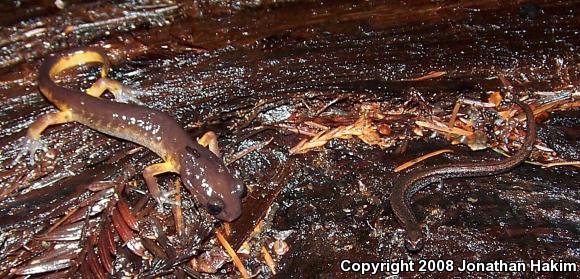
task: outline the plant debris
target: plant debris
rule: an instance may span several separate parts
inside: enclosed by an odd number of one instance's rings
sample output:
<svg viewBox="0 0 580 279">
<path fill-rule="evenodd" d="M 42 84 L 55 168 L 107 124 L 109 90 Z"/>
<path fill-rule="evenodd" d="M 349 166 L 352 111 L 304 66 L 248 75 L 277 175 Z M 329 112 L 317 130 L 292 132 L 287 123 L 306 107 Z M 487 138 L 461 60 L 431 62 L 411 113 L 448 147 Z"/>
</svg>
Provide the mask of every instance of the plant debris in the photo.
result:
<svg viewBox="0 0 580 279">
<path fill-rule="evenodd" d="M 0 3 L 0 47 L 0 146 L 0 278 L 39 277 L 130 278 L 279 277 L 331 277 L 340 274 L 340 259 L 372 261 L 408 259 L 397 223 L 385 203 L 393 182 L 411 166 L 511 154 L 518 149 L 526 133 L 521 127 L 524 116 L 518 109 L 503 102 L 522 97 L 533 107 L 537 123 L 547 126 L 547 136 L 537 141 L 528 162 L 509 174 L 472 181 L 456 179 L 443 189 L 433 189 L 428 199 L 418 194 L 413 204 L 426 222 L 432 244 L 419 257 L 490 261 L 502 256 L 505 261 L 552 258 L 554 254 L 578 262 L 576 250 L 578 190 L 574 187 L 580 165 L 573 150 L 578 139 L 578 24 L 567 2 L 539 1 L 536 16 L 521 15 L 521 3 L 413 1 L 406 5 L 375 0 L 358 3 L 261 3 L 257 9 L 255 1 L 196 3 L 101 1 L 93 3 L 42 3 L 33 9 L 25 0 Z M 157 177 L 163 190 L 176 189 L 175 204 L 159 210 L 148 193 L 141 174 L 144 167 L 160 159 L 147 149 L 94 132 L 76 123 L 52 126 L 43 137 L 50 149 L 37 155 L 35 166 L 12 165 L 27 126 L 40 115 L 54 109 L 37 93 L 36 76 L 40 60 L 62 49 L 89 45 L 106 48 L 115 66 L 111 76 L 136 91 L 142 104 L 169 112 L 196 138 L 210 130 L 219 135 L 229 169 L 249 186 L 241 218 L 223 225 L 198 207 L 175 174 Z M 88 88 L 96 80 L 93 69 L 80 69 L 60 83 L 71 88 Z M 402 275 L 436 278 L 437 274 L 418 273 Z"/>
</svg>

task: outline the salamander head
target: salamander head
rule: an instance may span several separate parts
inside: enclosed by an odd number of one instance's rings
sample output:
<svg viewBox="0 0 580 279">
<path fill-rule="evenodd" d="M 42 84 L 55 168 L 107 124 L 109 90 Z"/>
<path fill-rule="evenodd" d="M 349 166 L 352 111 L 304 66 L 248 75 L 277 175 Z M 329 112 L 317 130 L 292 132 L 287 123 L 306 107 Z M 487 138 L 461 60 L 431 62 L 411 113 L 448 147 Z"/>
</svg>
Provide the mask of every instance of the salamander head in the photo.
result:
<svg viewBox="0 0 580 279">
<path fill-rule="evenodd" d="M 245 195 L 245 187 L 241 181 L 233 177 L 219 158 L 209 150 L 200 146 L 193 146 L 191 145 L 186 147 L 184 152 L 181 155 L 181 169 L 180 173 L 181 179 L 184 184 L 194 195 L 199 203 L 200 203 L 207 209 L 210 214 L 223 221 L 230 222 L 238 218 L 241 214 L 241 200 Z"/>
<path fill-rule="evenodd" d="M 420 227 L 414 229 L 411 228 L 406 230 L 405 237 L 405 248 L 411 252 L 417 252 L 421 250 L 424 244 L 422 232 Z"/>
</svg>

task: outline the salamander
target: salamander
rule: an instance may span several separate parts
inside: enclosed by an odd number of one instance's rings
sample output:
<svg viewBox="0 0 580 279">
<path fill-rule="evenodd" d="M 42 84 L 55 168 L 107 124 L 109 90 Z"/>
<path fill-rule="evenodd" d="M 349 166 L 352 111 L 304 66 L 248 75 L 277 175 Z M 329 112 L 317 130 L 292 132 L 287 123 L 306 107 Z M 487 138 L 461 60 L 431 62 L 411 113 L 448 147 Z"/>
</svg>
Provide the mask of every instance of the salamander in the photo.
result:
<svg viewBox="0 0 580 279">
<path fill-rule="evenodd" d="M 410 173 L 405 177 L 395 183 L 390 196 L 390 204 L 396 218 L 405 230 L 405 247 L 412 252 L 418 252 L 423 246 L 424 242 L 421 227 L 414 215 L 410 207 L 412 196 L 430 184 L 436 182 L 449 178 L 467 177 L 488 176 L 503 173 L 512 169 L 524 161 L 531 153 L 536 137 L 536 128 L 533 113 L 529 106 L 518 100 L 512 101 L 524 109 L 526 117 L 527 135 L 521 148 L 516 154 L 506 159 L 500 161 L 465 163 L 455 163 L 432 167 L 425 169 L 419 169 Z"/>
<path fill-rule="evenodd" d="M 30 153 L 30 161 L 33 165 L 35 152 L 44 146 L 40 135 L 48 126 L 70 122 L 77 122 L 103 133 L 142 145 L 157 154 L 164 161 L 144 168 L 143 175 L 150 194 L 162 208 L 164 203 L 174 203 L 171 198 L 172 191 L 163 192 L 154 177 L 159 174 L 170 172 L 179 174 L 183 184 L 210 213 L 222 221 L 231 222 L 241 215 L 241 200 L 245 194 L 245 187 L 241 181 L 233 177 L 218 156 L 197 142 L 193 141 L 179 124 L 167 113 L 154 109 L 125 102 L 135 100 L 130 90 L 114 80 L 106 78 L 110 65 L 106 55 L 102 49 L 89 47 L 69 50 L 45 59 L 38 72 L 38 85 L 41 92 L 60 111 L 44 114 L 29 126 L 23 147 L 15 162 L 23 155 Z M 101 78 L 97 81 L 84 93 L 59 86 L 54 80 L 56 75 L 69 68 L 92 63 L 101 64 Z M 216 141 L 214 133 L 208 133 L 202 139 L 202 144 L 206 145 Z M 110 91 L 117 101 L 99 98 L 106 90 Z"/>
</svg>

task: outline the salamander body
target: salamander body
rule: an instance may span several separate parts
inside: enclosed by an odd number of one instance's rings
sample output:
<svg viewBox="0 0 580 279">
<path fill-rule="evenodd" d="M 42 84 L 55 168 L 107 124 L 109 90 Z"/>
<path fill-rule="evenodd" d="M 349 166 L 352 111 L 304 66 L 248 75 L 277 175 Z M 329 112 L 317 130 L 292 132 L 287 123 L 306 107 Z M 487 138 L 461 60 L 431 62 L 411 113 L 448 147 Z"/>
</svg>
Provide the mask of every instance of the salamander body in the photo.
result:
<svg viewBox="0 0 580 279">
<path fill-rule="evenodd" d="M 147 167 L 143 172 L 150 194 L 160 204 L 174 202 L 169 198 L 170 192 L 162 192 L 154 176 L 166 172 L 178 173 L 183 183 L 194 195 L 198 202 L 205 206 L 211 214 L 222 220 L 231 222 L 241 215 L 241 199 L 244 195 L 245 188 L 241 182 L 230 174 L 220 158 L 209 150 L 191 139 L 178 123 L 167 113 L 142 106 L 122 102 L 134 100 L 128 89 L 116 81 L 106 78 L 109 67 L 109 63 L 103 51 L 98 48 L 84 48 L 70 50 L 46 59 L 40 68 L 38 76 L 39 89 L 45 97 L 59 109 L 59 111 L 43 115 L 29 127 L 23 152 L 29 152 L 33 163 L 35 151 L 43 145 L 40 136 L 47 126 L 75 121 L 100 132 L 136 143 L 145 147 L 156 153 L 164 161 Z M 66 69 L 89 63 L 100 63 L 102 77 L 87 90 L 86 94 L 60 86 L 53 81 L 55 76 Z M 116 101 L 99 98 L 107 90 L 114 94 Z M 208 138 L 215 138 L 215 134 L 211 133 Z"/>
</svg>

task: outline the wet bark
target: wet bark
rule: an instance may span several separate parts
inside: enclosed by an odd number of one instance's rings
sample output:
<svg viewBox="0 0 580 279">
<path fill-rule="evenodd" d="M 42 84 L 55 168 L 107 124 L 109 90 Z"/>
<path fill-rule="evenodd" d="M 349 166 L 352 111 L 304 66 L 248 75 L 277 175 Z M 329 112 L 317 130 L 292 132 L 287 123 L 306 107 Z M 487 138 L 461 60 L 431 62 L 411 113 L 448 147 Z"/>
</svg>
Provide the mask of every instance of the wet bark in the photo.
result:
<svg viewBox="0 0 580 279">
<path fill-rule="evenodd" d="M 402 141 L 384 150 L 366 145 L 357 139 L 333 141 L 320 150 L 301 155 L 289 155 L 288 150 L 306 136 L 273 127 L 291 117 L 314 119 L 316 111 L 336 98 L 342 98 L 332 108 L 332 116 L 352 117 L 361 103 L 380 103 L 384 108 L 399 106 L 419 94 L 434 111 L 450 112 L 459 96 L 480 99 L 490 90 L 520 96 L 532 91 L 578 90 L 578 5 L 575 1 L 536 1 L 532 4 L 516 1 L 410 1 L 404 5 L 390 1 L 370 1 L 354 5 L 350 1 L 306 2 L 233 6 L 183 3 L 158 7 L 142 7 L 127 3 L 71 3 L 62 10 L 52 6 L 52 1 L 26 1 L 11 14 L 3 11 L 0 34 L 0 160 L 4 168 L 0 182 L 3 188 L 18 184 L 1 208 L 2 220 L 10 227 L 36 226 L 33 231 L 42 231 L 50 218 L 62 215 L 92 182 L 123 177 L 145 190 L 141 172 L 144 166 L 160 160 L 149 151 L 127 152 L 138 146 L 106 136 L 74 123 L 49 128 L 42 137 L 57 153 L 49 171 L 8 168 L 28 125 L 40 115 L 56 109 L 39 94 L 35 74 L 43 57 L 69 47 L 88 45 L 106 46 L 113 63 L 111 77 L 140 92 L 139 99 L 148 106 L 169 112 L 195 137 L 208 130 L 216 131 L 227 157 L 252 145 L 272 139 L 270 144 L 232 163 L 229 167 L 251 187 L 241 218 L 233 224 L 230 242 L 237 248 L 248 238 L 259 221 L 266 219 L 263 235 L 253 243 L 270 243 L 280 232 L 292 231 L 287 240 L 290 252 L 277 258 L 279 277 L 352 276 L 340 272 L 340 260 L 367 261 L 406 259 L 409 255 L 402 245 L 402 232 L 387 203 L 392 181 L 400 176 L 392 171 L 395 166 L 437 148 L 447 148 L 451 145 L 442 137 L 409 141 L 405 153 L 396 153 Z M 559 258 L 578 263 L 579 222 L 578 167 L 543 168 L 525 164 L 508 173 L 488 178 L 446 180 L 415 196 L 413 210 L 428 227 L 428 242 L 421 253 L 410 257 L 489 261 L 500 259 L 507 261 Z M 481 160 L 501 158 L 492 151 L 473 152 L 463 147 L 453 147 L 455 154 L 436 158 L 418 167 L 459 160 Z M 572 137 L 552 149 L 567 155 L 566 146 L 577 146 L 577 115 L 569 126 L 547 121 L 547 127 L 565 127 Z M 70 88 L 89 88 L 96 71 L 88 71 L 63 77 Z M 50 215 L 41 215 L 17 198 L 23 190 L 36 199 L 33 203 Z M 441 79 L 412 80 L 433 71 L 447 72 Z M 130 204 L 135 207 L 141 195 L 126 191 Z M 213 220 L 202 212 L 196 222 L 213 225 Z M 166 175 L 159 180 L 170 188 L 176 176 Z M 209 228 L 189 231 L 207 235 Z M 408 273 L 432 278 L 440 275 Z M 47 188 L 30 191 L 30 186 Z M 394 131 L 406 135 L 410 130 Z"/>
</svg>

